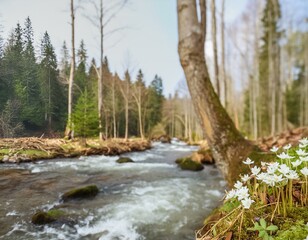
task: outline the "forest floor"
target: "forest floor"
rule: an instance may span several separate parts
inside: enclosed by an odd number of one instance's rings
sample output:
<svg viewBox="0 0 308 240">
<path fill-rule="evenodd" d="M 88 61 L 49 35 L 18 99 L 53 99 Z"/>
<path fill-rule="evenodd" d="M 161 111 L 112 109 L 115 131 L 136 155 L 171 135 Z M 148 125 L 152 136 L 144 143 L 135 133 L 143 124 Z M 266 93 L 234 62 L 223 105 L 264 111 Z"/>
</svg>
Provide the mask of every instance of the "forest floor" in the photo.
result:
<svg viewBox="0 0 308 240">
<path fill-rule="evenodd" d="M 58 138 L 53 139 L 29 137 L 27 138 L 6 138 L 0 139 L 0 163 L 13 163 L 30 162 L 41 159 L 50 159 L 64 157 L 68 158 L 72 157 L 76 157 L 84 155 L 107 155 L 111 156 L 134 151 L 142 151 L 151 148 L 151 144 L 148 140 L 134 139 L 125 140 L 123 139 L 112 139 L 100 142 L 98 139 L 87 139 L 86 144 L 82 139 L 66 140 Z"/>
</svg>

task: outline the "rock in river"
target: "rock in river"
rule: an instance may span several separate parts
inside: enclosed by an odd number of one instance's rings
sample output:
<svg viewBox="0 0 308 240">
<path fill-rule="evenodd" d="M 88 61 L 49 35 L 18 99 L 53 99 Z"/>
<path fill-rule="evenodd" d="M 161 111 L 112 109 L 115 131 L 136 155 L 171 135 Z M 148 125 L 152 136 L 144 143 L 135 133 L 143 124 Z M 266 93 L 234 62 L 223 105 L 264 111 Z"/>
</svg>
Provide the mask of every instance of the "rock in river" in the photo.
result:
<svg viewBox="0 0 308 240">
<path fill-rule="evenodd" d="M 204 168 L 204 166 L 200 163 L 196 162 L 192 160 L 190 159 L 192 158 L 179 158 L 181 159 L 177 159 L 176 162 L 179 165 L 182 170 L 199 171 L 203 170 Z"/>
<path fill-rule="evenodd" d="M 97 186 L 95 185 L 90 185 L 88 186 L 87 186 L 80 188 L 73 189 L 63 194 L 61 198 L 64 202 L 71 200 L 78 199 L 92 198 L 96 196 L 98 194 L 99 190 Z"/>
<path fill-rule="evenodd" d="M 115 162 L 120 163 L 125 163 L 134 162 L 131 158 L 125 157 L 121 157 Z"/>
</svg>

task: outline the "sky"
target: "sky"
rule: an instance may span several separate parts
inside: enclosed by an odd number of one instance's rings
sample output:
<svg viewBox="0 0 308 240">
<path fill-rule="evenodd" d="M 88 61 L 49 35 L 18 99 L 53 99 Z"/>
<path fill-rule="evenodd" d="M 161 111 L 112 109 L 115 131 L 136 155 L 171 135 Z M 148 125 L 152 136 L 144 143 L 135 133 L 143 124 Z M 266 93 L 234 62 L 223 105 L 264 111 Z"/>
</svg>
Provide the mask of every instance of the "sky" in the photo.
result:
<svg viewBox="0 0 308 240">
<path fill-rule="evenodd" d="M 119 12 L 106 28 L 106 33 L 119 28 L 123 29 L 107 36 L 104 41 L 104 53 L 108 58 L 111 70 L 123 76 L 124 70 L 128 68 L 134 79 L 139 69 L 142 69 L 145 79 L 148 85 L 153 79 L 156 73 L 163 79 L 164 91 L 165 95 L 174 92 L 177 87 L 179 81 L 184 79 L 184 74 L 180 64 L 177 49 L 177 42 L 178 38 L 177 27 L 176 0 L 130 0 L 129 4 Z M 2 35 L 6 38 L 18 22 L 23 26 L 25 19 L 29 16 L 32 22 L 35 38 L 35 47 L 39 49 L 40 40 L 46 30 L 49 33 L 52 43 L 55 47 L 58 59 L 60 58 L 60 50 L 64 40 L 67 42 L 68 47 L 70 47 L 71 36 L 70 21 L 70 0 L 0 0 L 0 25 L 2 25 Z M 89 58 L 99 59 L 99 31 L 86 17 L 95 17 L 95 12 L 93 6 L 89 5 L 88 0 L 75 0 L 81 7 L 77 9 L 75 26 L 76 30 L 76 49 L 79 45 L 82 38 L 84 40 Z M 226 0 L 226 22 L 229 23 L 235 20 L 241 13 L 247 4 L 247 0 Z M 105 0 L 106 5 L 113 3 L 118 0 Z M 216 1 L 218 6 L 220 1 Z"/>
</svg>

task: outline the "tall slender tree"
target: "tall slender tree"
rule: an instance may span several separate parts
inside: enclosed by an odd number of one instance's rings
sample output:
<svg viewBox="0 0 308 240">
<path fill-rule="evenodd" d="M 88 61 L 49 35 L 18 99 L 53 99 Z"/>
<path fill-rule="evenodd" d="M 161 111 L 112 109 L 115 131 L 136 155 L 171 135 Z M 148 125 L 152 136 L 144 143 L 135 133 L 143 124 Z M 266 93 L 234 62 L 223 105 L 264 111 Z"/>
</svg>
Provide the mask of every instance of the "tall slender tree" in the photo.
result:
<svg viewBox="0 0 308 240">
<path fill-rule="evenodd" d="M 72 123 L 71 118 L 72 114 L 73 100 L 73 87 L 74 83 L 75 65 L 75 13 L 74 0 L 71 0 L 70 4 L 71 20 L 71 62 L 70 73 L 68 91 L 68 113 L 67 126 L 65 132 L 65 136 L 69 138 L 73 138 Z"/>
<path fill-rule="evenodd" d="M 135 101 L 137 108 L 138 113 L 139 133 L 141 138 L 144 139 L 144 129 L 143 112 L 143 108 L 146 92 L 145 83 L 143 78 L 144 76 L 142 71 L 141 68 L 138 72 L 137 79 L 132 88 L 132 95 Z"/>
</svg>

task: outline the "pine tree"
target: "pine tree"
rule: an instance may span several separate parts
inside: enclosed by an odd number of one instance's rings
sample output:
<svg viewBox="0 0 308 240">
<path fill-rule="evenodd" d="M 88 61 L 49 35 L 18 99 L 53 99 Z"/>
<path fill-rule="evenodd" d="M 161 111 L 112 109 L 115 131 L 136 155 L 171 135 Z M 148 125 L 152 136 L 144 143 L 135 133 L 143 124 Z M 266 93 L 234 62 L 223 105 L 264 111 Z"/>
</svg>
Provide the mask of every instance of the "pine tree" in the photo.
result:
<svg viewBox="0 0 308 240">
<path fill-rule="evenodd" d="M 151 129 L 162 120 L 162 110 L 164 98 L 163 93 L 163 86 L 161 77 L 160 77 L 156 75 L 155 76 L 150 85 L 148 88 L 148 99 L 147 103 L 148 103 L 147 115 L 146 122 L 145 120 L 146 125 L 147 133 L 150 133 Z"/>
<path fill-rule="evenodd" d="M 40 72 L 41 94 L 44 106 L 44 111 L 46 126 L 49 131 L 56 129 L 63 128 L 65 114 L 64 113 L 65 108 L 63 104 L 64 95 L 62 89 L 63 89 L 58 80 L 59 76 L 58 77 L 57 64 L 57 60 L 53 45 L 51 44 L 50 37 L 46 31 L 41 42 L 41 51 Z"/>
<path fill-rule="evenodd" d="M 32 24 L 30 18 L 28 17 L 25 22 L 25 26 L 23 30 L 23 41 L 24 45 L 23 58 L 23 77 L 22 86 L 24 91 L 20 97 L 22 104 L 22 119 L 24 123 L 28 125 L 29 128 L 34 128 L 43 124 L 41 115 L 43 111 L 42 106 L 40 99 L 40 88 L 38 76 L 38 67 L 36 61 L 35 53 L 33 43 L 33 33 Z"/>
<path fill-rule="evenodd" d="M 9 100 L 18 102 L 18 105 L 20 105 L 20 96 L 22 96 L 23 90 L 22 80 L 23 68 L 23 51 L 22 30 L 20 24 L 17 24 L 16 28 L 12 31 L 9 37 L 6 45 L 4 49 L 1 63 L 2 67 L 1 76 L 1 85 L 2 85 L 0 90 L 1 94 L 0 99 L 1 99 L 0 106 L 2 110 Z M 19 117 L 18 121 L 21 120 L 20 115 L 20 111 L 15 115 Z"/>
<path fill-rule="evenodd" d="M 74 89 L 74 98 L 77 99 L 78 99 L 82 92 L 83 93 L 85 91 L 87 84 L 87 80 L 86 65 L 87 55 L 84 42 L 83 39 L 80 44 L 80 46 L 77 52 L 77 59 L 78 57 L 77 66 L 74 82 L 77 89 Z M 76 102 L 76 100 L 73 101 Z"/>
<path fill-rule="evenodd" d="M 93 96 L 89 94 L 87 90 L 85 90 L 81 95 L 79 98 L 74 110 L 73 117 L 73 123 L 75 134 L 80 137 L 85 138 L 98 135 L 98 114 L 97 109 L 96 102 L 93 101 Z"/>
</svg>

